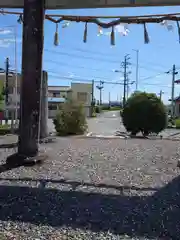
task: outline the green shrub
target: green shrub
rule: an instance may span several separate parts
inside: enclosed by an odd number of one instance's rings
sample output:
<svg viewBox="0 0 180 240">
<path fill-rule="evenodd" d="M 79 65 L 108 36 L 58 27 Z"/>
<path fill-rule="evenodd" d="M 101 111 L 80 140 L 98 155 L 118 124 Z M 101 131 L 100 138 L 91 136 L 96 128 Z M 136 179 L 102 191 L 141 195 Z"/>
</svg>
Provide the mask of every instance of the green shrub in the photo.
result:
<svg viewBox="0 0 180 240">
<path fill-rule="evenodd" d="M 95 113 L 101 113 L 101 107 L 99 106 L 95 106 Z"/>
<path fill-rule="evenodd" d="M 104 111 L 106 111 L 110 110 L 110 106 L 108 105 L 104 105 L 100 108 Z"/>
<path fill-rule="evenodd" d="M 7 124 L 2 124 L 4 125 L 0 125 L 0 133 L 1 137 L 3 135 L 11 134 L 12 133 L 11 128 L 11 126 Z M 14 133 L 17 134 L 18 134 L 18 130 L 20 129 L 14 129 Z"/>
<path fill-rule="evenodd" d="M 127 101 L 123 110 L 121 114 L 123 122 L 124 125 L 127 131 L 131 132 L 132 135 L 136 135 L 137 133 L 142 132 L 143 135 L 146 136 L 151 133 L 155 133 L 157 134 L 167 127 L 167 115 L 165 107 L 161 100 L 154 94 L 142 92 L 139 92 L 132 94 L 130 98 Z"/>
<path fill-rule="evenodd" d="M 112 111 L 117 111 L 121 110 L 121 107 L 119 106 L 114 106 L 109 109 Z"/>
<path fill-rule="evenodd" d="M 176 119 L 175 121 L 175 125 L 177 129 L 180 129 L 180 119 Z"/>
<path fill-rule="evenodd" d="M 94 111 L 92 114 L 93 119 L 94 118 L 98 116 L 97 115 Z"/>
<path fill-rule="evenodd" d="M 85 114 L 83 112 L 82 106 L 74 102 L 70 101 L 63 104 L 61 109 L 57 114 L 53 122 L 55 126 L 56 131 L 59 136 L 75 135 L 82 134 L 87 130 L 87 126 Z"/>
<path fill-rule="evenodd" d="M 0 129 L 10 129 L 11 125 L 7 124 L 0 124 Z"/>
<path fill-rule="evenodd" d="M 175 119 L 171 117 L 169 117 L 168 120 L 168 126 L 166 127 L 171 128 L 175 126 Z"/>
</svg>

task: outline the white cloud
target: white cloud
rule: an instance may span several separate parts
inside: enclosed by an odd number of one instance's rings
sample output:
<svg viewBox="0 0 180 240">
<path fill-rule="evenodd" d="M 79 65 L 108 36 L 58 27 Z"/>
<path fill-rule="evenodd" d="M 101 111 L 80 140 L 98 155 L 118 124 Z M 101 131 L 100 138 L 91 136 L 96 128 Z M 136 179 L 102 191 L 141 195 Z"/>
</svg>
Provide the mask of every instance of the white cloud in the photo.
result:
<svg viewBox="0 0 180 240">
<path fill-rule="evenodd" d="M 71 78 L 76 76 L 74 73 L 68 72 L 68 74 L 63 77 L 66 77 Z"/>
<path fill-rule="evenodd" d="M 3 34 L 4 35 L 12 33 L 12 31 L 8 29 L 4 29 L 0 28 L 0 34 Z"/>
<path fill-rule="evenodd" d="M 1 44 L 0 42 L 0 48 L 8 48 L 9 46 L 9 44 Z"/>
<path fill-rule="evenodd" d="M 4 42 L 13 43 L 15 43 L 15 38 L 7 38 L 3 39 Z M 17 44 L 18 43 L 21 43 L 22 42 L 21 39 L 16 39 Z"/>
<path fill-rule="evenodd" d="M 0 41 L 0 47 L 3 48 L 7 48 L 11 45 L 10 44 L 9 42 L 4 42 L 1 38 Z"/>
<path fill-rule="evenodd" d="M 14 46 L 15 42 L 15 39 L 13 38 L 6 38 L 4 39 L 0 39 L 0 47 L 9 47 L 13 44 Z M 21 39 L 17 39 L 16 41 L 17 43 L 21 43 Z"/>
</svg>

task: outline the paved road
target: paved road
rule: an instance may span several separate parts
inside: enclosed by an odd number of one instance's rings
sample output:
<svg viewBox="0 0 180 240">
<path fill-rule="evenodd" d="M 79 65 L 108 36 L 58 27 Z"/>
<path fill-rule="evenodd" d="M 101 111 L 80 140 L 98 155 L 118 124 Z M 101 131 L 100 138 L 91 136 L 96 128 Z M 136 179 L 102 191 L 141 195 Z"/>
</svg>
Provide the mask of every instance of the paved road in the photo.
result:
<svg viewBox="0 0 180 240">
<path fill-rule="evenodd" d="M 92 135 L 103 135 L 105 136 L 110 135 L 114 135 L 116 131 L 126 131 L 122 123 L 122 122 L 119 111 L 108 111 L 110 112 L 105 112 L 100 115 L 99 117 L 91 119 L 88 119 L 88 123 L 89 131 L 90 133 L 91 131 Z M 170 137 L 172 136 L 178 138 L 180 137 L 180 130 L 178 129 L 166 129 L 160 134 L 164 137 Z"/>
<path fill-rule="evenodd" d="M 89 118 L 87 119 L 88 127 L 88 132 L 91 133 L 93 134 L 91 135 L 103 135 L 105 136 L 114 135 L 116 131 L 125 131 L 125 129 L 122 123 L 119 111 L 109 111 L 105 112 L 104 112 L 96 118 Z M 176 129 L 166 129 L 160 134 L 164 137 L 168 137 L 171 135 L 179 133 L 177 136 L 180 137 L 180 130 Z M 49 119 L 48 122 L 49 131 L 51 132 L 55 132 L 53 123 L 51 119 Z"/>
<path fill-rule="evenodd" d="M 125 131 L 125 129 L 121 122 L 120 113 L 119 111 L 107 111 L 109 112 L 104 112 L 99 116 L 96 118 L 91 118 L 86 121 L 88 121 L 88 125 L 89 131 L 90 132 L 94 135 L 96 134 L 99 135 L 115 135 L 113 134 L 117 131 Z"/>
<path fill-rule="evenodd" d="M 87 119 L 88 127 L 88 132 L 91 133 L 93 134 L 91 135 L 103 135 L 105 136 L 114 135 L 116 131 L 125 131 L 125 129 L 122 123 L 119 111 L 106 111 L 108 112 L 104 112 L 96 118 L 89 118 Z M 168 137 L 172 135 L 176 135 L 173 137 L 180 138 L 180 130 L 178 129 L 166 129 L 160 134 L 164 137 Z M 53 132 L 55 131 L 54 126 L 52 119 L 48 119 L 48 124 L 49 132 Z M 10 120 L 9 123 L 10 125 Z"/>
<path fill-rule="evenodd" d="M 94 135 L 114 135 L 114 134 L 117 130 L 121 130 L 123 131 L 125 130 L 123 125 L 120 123 L 121 119 L 120 120 L 120 115 L 119 111 L 112 111 L 108 112 L 105 112 L 100 115 L 96 118 L 89 118 L 87 119 L 88 127 L 88 132 L 90 132 Z M 53 123 L 51 119 L 49 119 L 48 122 L 49 131 L 52 132 L 54 131 L 54 127 Z"/>
</svg>

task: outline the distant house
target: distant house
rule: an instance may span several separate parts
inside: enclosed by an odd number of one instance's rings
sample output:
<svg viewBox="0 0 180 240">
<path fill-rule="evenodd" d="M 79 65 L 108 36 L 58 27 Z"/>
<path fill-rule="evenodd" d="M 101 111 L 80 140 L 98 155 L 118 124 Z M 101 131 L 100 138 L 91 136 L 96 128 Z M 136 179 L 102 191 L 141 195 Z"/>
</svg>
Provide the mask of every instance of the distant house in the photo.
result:
<svg viewBox="0 0 180 240">
<path fill-rule="evenodd" d="M 60 105 L 64 103 L 66 99 L 64 98 L 54 98 L 48 97 L 48 117 L 50 118 L 54 118 L 52 117 L 56 116 L 56 114 L 60 107 Z"/>
<path fill-rule="evenodd" d="M 175 108 L 174 106 L 174 111 L 175 117 L 179 117 L 180 115 L 180 96 L 179 96 L 175 98 L 174 100 Z"/>
<path fill-rule="evenodd" d="M 90 116 L 91 108 L 92 88 L 92 84 L 82 83 L 71 83 L 71 86 L 48 86 L 48 110 L 49 118 L 51 118 L 55 117 L 56 113 L 58 110 L 60 105 L 62 104 L 68 99 L 74 100 L 80 103 L 85 108 L 83 108 L 86 116 L 88 117 Z M 13 115 L 14 117 L 16 106 L 18 110 L 18 117 L 20 114 L 20 96 L 21 78 L 21 74 L 17 74 L 17 96 L 16 93 L 16 78 L 15 74 L 11 73 L 13 74 L 9 74 L 8 81 L 9 85 L 8 90 L 9 93 L 8 104 L 6 107 L 8 110 L 8 117 L 10 120 Z M 6 79 L 4 71 L 2 74 L 0 71 L 0 84 L 5 87 L 5 81 Z M 4 101 L 3 104 L 3 109 L 5 109 L 5 106 Z"/>
<path fill-rule="evenodd" d="M 49 114 L 49 118 L 53 118 L 58 110 L 60 105 L 66 101 L 66 99 L 73 100 L 80 103 L 82 105 L 86 116 L 89 117 L 91 112 L 91 108 L 92 88 L 92 84 L 82 83 L 71 83 L 71 87 L 69 86 L 48 86 L 48 100 Z"/>
</svg>

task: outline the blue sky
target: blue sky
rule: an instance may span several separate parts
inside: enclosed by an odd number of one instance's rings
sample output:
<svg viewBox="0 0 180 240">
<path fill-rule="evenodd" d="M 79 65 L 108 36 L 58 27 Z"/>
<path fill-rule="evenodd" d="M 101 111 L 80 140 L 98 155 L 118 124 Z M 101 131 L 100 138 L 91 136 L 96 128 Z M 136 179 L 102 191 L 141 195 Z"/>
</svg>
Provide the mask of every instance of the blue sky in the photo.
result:
<svg viewBox="0 0 180 240">
<path fill-rule="evenodd" d="M 88 82 L 93 79 L 97 81 L 117 82 L 122 83 L 122 72 L 115 73 L 114 70 L 122 71 L 121 64 L 125 54 L 130 54 L 130 62 L 133 64 L 128 68 L 132 72 L 129 77 L 131 81 L 135 81 L 136 65 L 136 53 L 132 49 L 139 49 L 139 90 L 158 93 L 162 90 L 164 91 L 163 98 L 166 104 L 171 95 L 171 76 L 163 73 L 171 69 L 174 63 L 179 70 L 179 75 L 175 76 L 180 79 L 180 44 L 179 45 L 176 23 L 173 24 L 174 27 L 172 31 L 168 31 L 167 28 L 158 24 L 148 24 L 147 26 L 150 40 L 150 44 L 144 44 L 144 36 L 143 27 L 138 25 L 129 25 L 129 32 L 128 36 L 123 36 L 116 32 L 116 45 L 112 47 L 110 44 L 110 38 L 106 35 L 97 37 L 97 26 L 92 24 L 88 24 L 88 34 L 87 43 L 83 43 L 84 24 L 80 23 L 72 23 L 66 28 L 62 28 L 62 25 L 59 25 L 59 39 L 60 43 L 58 47 L 53 46 L 53 41 L 55 29 L 55 25 L 49 21 L 45 21 L 45 30 L 44 57 L 43 68 L 49 72 L 49 85 L 70 85 L 72 77 L 72 81 L 78 81 L 75 79 L 80 79 Z M 11 68 L 14 68 L 15 55 L 14 46 L 14 28 L 8 27 L 17 25 L 17 50 L 18 70 L 21 71 L 21 59 L 22 47 L 21 43 L 22 29 L 22 25 L 17 24 L 17 16 L 9 15 L 0 15 L 0 48 L 1 54 L 0 63 L 0 67 L 4 69 L 4 64 L 6 57 L 10 58 Z M 53 13 L 77 15 L 137 15 L 163 13 L 174 13 L 180 12 L 180 7 L 157 7 L 145 8 L 140 8 L 101 9 L 72 10 L 54 11 Z M 103 95 L 103 100 L 108 101 L 109 92 L 111 92 L 111 100 L 122 100 L 123 90 L 123 85 L 108 84 L 104 84 Z M 180 86 L 176 85 L 175 92 L 177 96 L 180 92 Z M 130 86 L 130 93 L 135 89 L 135 84 Z M 98 91 L 95 87 L 95 95 L 98 100 L 99 96 Z"/>
</svg>

